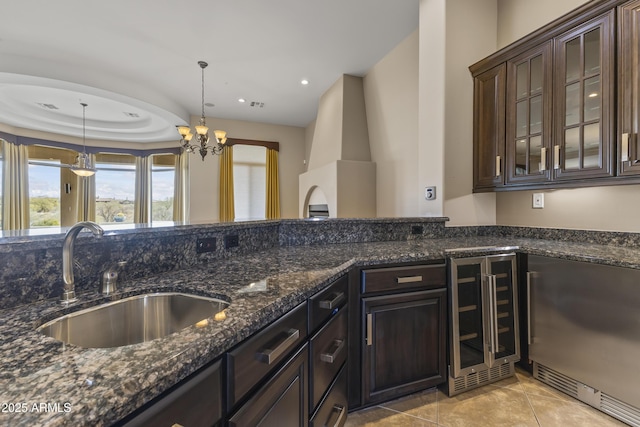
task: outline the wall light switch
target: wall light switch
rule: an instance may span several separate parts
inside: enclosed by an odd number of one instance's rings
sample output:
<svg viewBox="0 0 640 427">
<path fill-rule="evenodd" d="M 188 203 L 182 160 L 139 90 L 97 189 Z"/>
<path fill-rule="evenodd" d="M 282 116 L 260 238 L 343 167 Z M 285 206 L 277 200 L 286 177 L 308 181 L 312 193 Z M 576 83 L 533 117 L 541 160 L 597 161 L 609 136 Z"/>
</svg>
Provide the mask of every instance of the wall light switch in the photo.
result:
<svg viewBox="0 0 640 427">
<path fill-rule="evenodd" d="M 544 193 L 533 193 L 532 203 L 532 207 L 535 209 L 540 209 L 544 208 Z"/>
</svg>

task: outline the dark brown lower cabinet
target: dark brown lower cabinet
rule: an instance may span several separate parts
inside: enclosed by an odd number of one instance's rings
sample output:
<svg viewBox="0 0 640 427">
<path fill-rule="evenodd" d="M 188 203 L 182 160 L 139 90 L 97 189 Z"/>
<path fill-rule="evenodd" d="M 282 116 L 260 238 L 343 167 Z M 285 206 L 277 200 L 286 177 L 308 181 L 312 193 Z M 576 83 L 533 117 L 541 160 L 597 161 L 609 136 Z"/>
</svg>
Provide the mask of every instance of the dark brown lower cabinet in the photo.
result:
<svg viewBox="0 0 640 427">
<path fill-rule="evenodd" d="M 447 304 L 446 289 L 430 290 L 362 298 L 362 320 L 364 327 L 365 338 L 362 345 L 363 362 L 362 399 L 364 405 L 385 401 L 394 397 L 440 384 L 446 380 L 446 336 Z"/>
<path fill-rule="evenodd" d="M 245 403 L 230 417 L 228 425 L 232 427 L 244 427 L 259 426 L 266 427 L 303 426 L 307 425 L 309 416 L 308 403 L 308 392 L 307 375 L 308 351 L 306 343 L 301 349 L 284 364 L 272 378 L 253 394 L 251 398 Z"/>
<path fill-rule="evenodd" d="M 221 389 L 221 377 L 220 360 L 181 383 L 168 393 L 149 406 L 141 409 L 139 413 L 128 419 L 115 424 L 120 426 L 133 427 L 146 427 L 182 425 L 191 427 L 219 425 L 222 417 Z"/>
<path fill-rule="evenodd" d="M 341 427 L 346 423 L 348 407 L 347 390 L 347 369 L 345 364 L 329 389 L 330 390 L 320 404 L 317 410 L 310 420 L 309 427 Z"/>
</svg>

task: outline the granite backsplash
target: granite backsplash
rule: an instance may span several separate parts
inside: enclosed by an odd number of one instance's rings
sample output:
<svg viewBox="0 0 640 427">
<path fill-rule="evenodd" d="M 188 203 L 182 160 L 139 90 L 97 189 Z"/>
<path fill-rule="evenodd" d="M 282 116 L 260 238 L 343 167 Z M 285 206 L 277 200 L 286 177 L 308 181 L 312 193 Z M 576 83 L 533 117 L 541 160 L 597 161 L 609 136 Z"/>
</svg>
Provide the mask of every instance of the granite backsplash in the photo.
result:
<svg viewBox="0 0 640 427">
<path fill-rule="evenodd" d="M 390 241 L 444 237 L 446 232 L 445 225 L 446 218 L 391 218 L 387 219 L 329 219 L 316 221 L 308 220 L 277 220 L 253 222 L 198 225 L 182 225 L 167 227 L 144 227 L 114 231 L 106 229 L 103 238 L 94 238 L 90 232 L 81 232 L 75 243 L 74 257 L 76 290 L 78 294 L 97 291 L 102 273 L 123 260 L 127 263 L 120 268 L 120 281 L 127 281 L 166 272 L 184 269 L 199 264 L 213 263 L 217 260 L 282 246 L 289 246 Z M 60 296 L 62 292 L 62 246 L 64 233 L 48 235 L 0 237 L 0 291 L 3 296 L 0 300 L 0 309 L 10 308 Z M 196 253 L 196 241 L 202 238 L 215 239 L 215 248 L 212 252 Z M 225 236 L 238 235 L 238 246 L 225 249 Z"/>
<path fill-rule="evenodd" d="M 444 227 L 448 218 L 386 218 L 364 219 L 283 220 L 197 225 L 179 225 L 167 227 L 143 227 L 114 231 L 107 228 L 102 238 L 94 238 L 90 232 L 82 232 L 77 239 L 74 250 L 76 293 L 97 292 L 102 273 L 119 262 L 126 261 L 120 272 L 120 281 L 129 281 L 161 273 L 184 269 L 200 264 L 214 263 L 218 260 L 277 247 L 414 240 L 419 239 L 491 236 L 541 239 L 551 241 L 585 243 L 626 247 L 640 247 L 640 233 L 634 233 L 500 226 Z M 0 309 L 10 308 L 60 296 L 62 291 L 62 246 L 64 233 L 50 235 L 1 237 L 0 243 Z M 213 252 L 196 253 L 196 241 L 201 238 L 216 239 Z M 238 235 L 238 246 L 225 249 L 225 236 Z"/>
</svg>

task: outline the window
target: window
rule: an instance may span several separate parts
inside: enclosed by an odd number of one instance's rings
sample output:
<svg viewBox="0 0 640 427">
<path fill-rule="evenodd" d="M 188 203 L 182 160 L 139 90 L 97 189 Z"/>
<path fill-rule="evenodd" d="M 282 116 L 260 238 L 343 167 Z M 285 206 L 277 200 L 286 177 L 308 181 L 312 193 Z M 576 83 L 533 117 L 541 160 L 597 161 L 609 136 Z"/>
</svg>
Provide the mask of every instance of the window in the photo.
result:
<svg viewBox="0 0 640 427">
<path fill-rule="evenodd" d="M 247 145 L 235 144 L 233 148 L 234 202 L 235 212 L 235 221 L 241 221 L 265 219 L 265 200 L 266 178 L 266 148 L 262 146 Z"/>
<path fill-rule="evenodd" d="M 70 193 L 61 191 L 63 185 L 68 188 L 71 184 L 75 185 L 75 175 L 69 170 L 60 167 L 61 163 L 67 164 L 72 163 L 77 154 L 74 150 L 33 145 L 28 147 L 29 161 L 28 175 L 29 179 L 29 205 L 30 227 L 41 227 L 64 226 L 75 223 L 75 208 L 76 200 Z"/>
<path fill-rule="evenodd" d="M 119 223 L 134 223 L 135 183 L 135 156 L 123 154 L 101 153 L 96 155 L 96 169 L 99 171 L 95 174 L 96 194 L 96 222 L 100 224 Z"/>
<path fill-rule="evenodd" d="M 150 156 L 152 160 L 151 193 L 151 210 L 152 222 L 163 221 L 173 221 L 174 188 L 174 184 L 177 156 L 173 154 L 158 154 Z"/>
</svg>

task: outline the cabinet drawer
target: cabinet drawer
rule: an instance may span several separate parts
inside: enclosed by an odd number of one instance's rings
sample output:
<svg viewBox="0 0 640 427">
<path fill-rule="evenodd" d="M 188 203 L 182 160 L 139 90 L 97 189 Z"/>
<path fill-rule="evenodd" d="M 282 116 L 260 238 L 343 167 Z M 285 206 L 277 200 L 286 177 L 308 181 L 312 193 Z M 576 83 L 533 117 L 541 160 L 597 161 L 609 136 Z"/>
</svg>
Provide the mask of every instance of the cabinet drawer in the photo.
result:
<svg viewBox="0 0 640 427">
<path fill-rule="evenodd" d="M 169 425 L 200 426 L 212 426 L 220 420 L 222 415 L 221 391 L 221 377 L 220 360 L 185 381 L 149 407 L 144 409 L 138 415 L 121 425 L 128 427 L 139 427 Z"/>
<path fill-rule="evenodd" d="M 309 329 L 311 333 L 319 327 L 334 313 L 336 309 L 342 306 L 346 303 L 348 294 L 348 279 L 346 275 L 337 280 L 327 288 L 319 292 L 310 298 Z"/>
<path fill-rule="evenodd" d="M 348 404 L 347 393 L 347 369 L 345 365 L 341 370 L 338 376 L 332 385 L 329 392 L 310 421 L 310 427 L 340 427 L 345 424 L 347 417 Z"/>
<path fill-rule="evenodd" d="M 307 425 L 308 416 L 307 371 L 308 350 L 306 344 L 263 386 L 254 393 L 251 397 L 229 420 L 228 427 L 267 426 L 303 426 Z"/>
<path fill-rule="evenodd" d="M 362 293 L 368 293 L 405 290 L 418 288 L 423 289 L 446 287 L 446 269 L 445 264 L 435 264 L 431 265 L 408 266 L 370 269 L 362 270 Z"/>
<path fill-rule="evenodd" d="M 310 341 L 310 352 L 311 356 L 310 373 L 310 409 L 313 410 L 317 405 L 342 366 L 346 360 L 348 350 L 347 341 L 347 308 L 345 305 Z"/>
<path fill-rule="evenodd" d="M 307 334 L 307 303 L 305 302 L 286 315 L 245 341 L 238 347 L 227 353 L 228 380 L 228 409 L 230 409 L 267 375 L 280 365 L 282 361 L 286 359 L 293 350 L 306 340 Z"/>
</svg>

